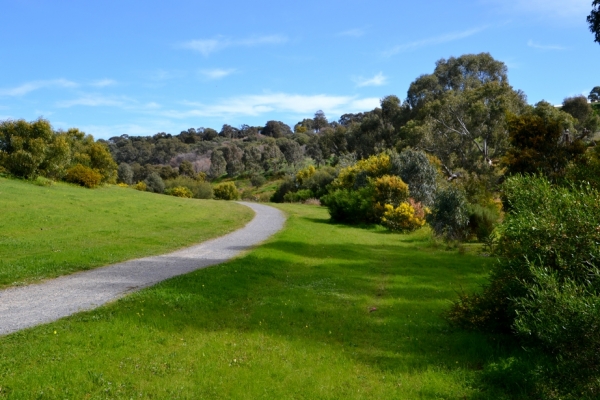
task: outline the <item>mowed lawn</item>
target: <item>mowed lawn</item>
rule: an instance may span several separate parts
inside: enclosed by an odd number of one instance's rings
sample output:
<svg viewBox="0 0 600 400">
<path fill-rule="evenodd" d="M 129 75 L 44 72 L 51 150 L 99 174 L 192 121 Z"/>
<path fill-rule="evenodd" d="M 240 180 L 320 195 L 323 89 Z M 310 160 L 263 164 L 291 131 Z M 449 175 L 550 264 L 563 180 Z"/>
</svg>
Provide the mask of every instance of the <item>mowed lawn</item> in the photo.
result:
<svg viewBox="0 0 600 400">
<path fill-rule="evenodd" d="M 329 223 L 326 208 L 298 205 L 281 205 L 289 216 L 285 229 L 262 246 L 233 261 L 166 281 L 96 310 L 0 338 L 0 398 L 61 398 L 316 399 L 416 399 L 513 398 L 482 384 L 484 370 L 489 363 L 506 358 L 510 353 L 479 334 L 451 331 L 440 316 L 460 289 L 473 290 L 484 281 L 491 259 L 433 247 L 426 229 L 410 235 L 389 234 L 379 227 L 351 227 Z"/>
<path fill-rule="evenodd" d="M 163 253 L 219 236 L 239 228 L 252 219 L 253 211 L 237 203 L 177 198 L 113 186 L 91 190 L 60 183 L 47 187 L 40 187 L 27 182 L 0 178 L 0 287 L 25 283 L 109 264 L 133 258 Z"/>
</svg>

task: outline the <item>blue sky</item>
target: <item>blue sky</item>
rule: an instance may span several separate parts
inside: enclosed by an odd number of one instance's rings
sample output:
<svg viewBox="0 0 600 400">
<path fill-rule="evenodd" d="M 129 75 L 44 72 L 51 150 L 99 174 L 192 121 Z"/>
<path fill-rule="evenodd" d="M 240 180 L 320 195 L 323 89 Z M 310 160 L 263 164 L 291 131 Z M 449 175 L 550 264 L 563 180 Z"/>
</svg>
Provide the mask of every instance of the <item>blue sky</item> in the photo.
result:
<svg viewBox="0 0 600 400">
<path fill-rule="evenodd" d="M 262 125 L 273 118 L 292 125 L 322 109 L 330 120 L 337 120 L 342 113 L 372 110 L 383 96 L 394 94 L 404 100 L 409 84 L 420 75 L 432 72 L 438 59 L 470 53 L 488 52 L 508 66 L 510 82 L 514 88 L 523 90 L 532 104 L 544 99 L 558 105 L 567 96 L 587 93 L 600 83 L 600 45 L 594 42 L 585 20 L 591 9 L 591 0 L 370 1 L 357 0 L 285 2 L 281 1 L 137 1 L 119 0 L 87 1 L 1 0 L 3 21 L 0 25 L 0 119 L 34 119 L 43 115 L 58 129 L 77 127 L 99 139 L 122 135 L 152 135 L 158 132 L 177 133 L 187 128 L 210 127 L 220 130 L 222 125 Z"/>
</svg>

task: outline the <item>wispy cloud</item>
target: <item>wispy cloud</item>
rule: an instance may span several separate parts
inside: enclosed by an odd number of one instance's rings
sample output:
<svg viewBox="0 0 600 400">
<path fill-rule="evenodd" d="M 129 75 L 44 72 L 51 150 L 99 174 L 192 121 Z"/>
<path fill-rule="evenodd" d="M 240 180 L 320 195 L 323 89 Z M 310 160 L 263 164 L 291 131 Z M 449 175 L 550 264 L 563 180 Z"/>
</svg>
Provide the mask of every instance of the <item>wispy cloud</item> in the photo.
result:
<svg viewBox="0 0 600 400">
<path fill-rule="evenodd" d="M 104 87 L 116 85 L 118 83 L 114 80 L 110 79 L 100 79 L 102 80 L 98 80 L 91 83 L 91 86 L 98 87 Z"/>
<path fill-rule="evenodd" d="M 387 84 L 388 77 L 384 76 L 382 72 L 380 72 L 374 76 L 370 78 L 357 77 L 353 79 L 357 86 L 357 87 L 376 86 L 381 86 Z"/>
<path fill-rule="evenodd" d="M 225 69 L 215 68 L 217 69 L 201 70 L 200 73 L 206 78 L 212 80 L 216 80 L 221 79 L 236 72 L 236 70 L 234 69 Z"/>
<path fill-rule="evenodd" d="M 45 88 L 50 88 L 54 87 L 63 88 L 73 88 L 78 86 L 78 84 L 74 82 L 64 79 L 57 79 L 53 80 L 44 80 L 28 82 L 16 87 L 10 88 L 0 89 L 0 96 L 22 96 L 34 91 Z"/>
<path fill-rule="evenodd" d="M 74 99 L 62 101 L 60 101 L 55 104 L 57 108 L 68 108 L 77 106 L 92 107 L 117 107 L 125 110 L 142 112 L 147 111 L 154 111 L 160 109 L 161 107 L 158 103 L 154 102 L 141 103 L 134 99 L 124 96 L 105 96 L 97 94 L 86 94 Z"/>
<path fill-rule="evenodd" d="M 486 29 L 488 27 L 480 27 L 464 31 L 449 33 L 438 36 L 402 44 L 394 47 L 384 52 L 384 56 L 392 56 L 401 52 L 427 46 L 436 45 L 463 39 L 478 33 Z"/>
<path fill-rule="evenodd" d="M 204 117 L 214 117 L 257 116 L 267 113 L 274 113 L 281 112 L 297 114 L 311 114 L 320 109 L 332 114 L 340 114 L 351 112 L 363 111 L 367 109 L 373 109 L 379 105 L 379 98 L 359 98 L 355 96 L 335 96 L 323 94 L 315 95 L 305 95 L 282 93 L 266 93 L 268 94 L 238 96 L 224 99 L 214 104 L 207 104 L 191 102 L 183 103 L 191 109 L 183 111 L 176 110 L 164 111 L 162 115 L 173 118 Z"/>
<path fill-rule="evenodd" d="M 529 47 L 537 49 L 546 50 L 566 50 L 566 47 L 557 45 L 545 45 L 537 43 L 531 40 L 529 40 L 527 44 Z"/>
<path fill-rule="evenodd" d="M 262 45 L 270 45 L 281 44 L 287 42 L 288 38 L 282 35 L 270 35 L 268 36 L 255 36 L 239 39 L 232 39 L 224 36 L 220 36 L 210 39 L 202 39 L 187 41 L 179 46 L 183 48 L 193 50 L 199 52 L 205 56 L 207 56 L 214 52 L 222 50 L 229 47 L 252 47 Z"/>
<path fill-rule="evenodd" d="M 337 33 L 336 37 L 337 36 L 358 37 L 364 36 L 365 32 L 365 30 L 364 29 L 356 28 L 357 29 L 352 29 L 344 31 Z"/>
</svg>

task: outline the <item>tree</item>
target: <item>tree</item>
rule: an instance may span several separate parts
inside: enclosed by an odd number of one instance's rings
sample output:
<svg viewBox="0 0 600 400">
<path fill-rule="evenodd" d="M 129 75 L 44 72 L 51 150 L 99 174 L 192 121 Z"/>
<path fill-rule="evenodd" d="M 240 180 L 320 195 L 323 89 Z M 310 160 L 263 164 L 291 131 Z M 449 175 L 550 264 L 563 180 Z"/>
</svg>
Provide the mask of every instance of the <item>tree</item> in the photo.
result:
<svg viewBox="0 0 600 400">
<path fill-rule="evenodd" d="M 179 165 L 178 169 L 179 171 L 179 175 L 183 175 L 187 176 L 191 178 L 195 178 L 196 177 L 196 173 L 194 169 L 193 165 L 189 160 L 185 160 Z"/>
<path fill-rule="evenodd" d="M 587 101 L 586 97 L 582 95 L 573 97 L 565 98 L 562 106 L 562 110 L 568 113 L 576 119 L 575 128 L 578 132 L 579 137 L 583 138 L 596 131 L 600 125 L 600 118 L 594 112 L 591 106 Z"/>
<path fill-rule="evenodd" d="M 573 119 L 569 114 L 557 109 L 550 104 L 542 101 L 522 115 L 510 115 L 508 119 L 508 126 L 511 146 L 504 159 L 508 174 L 524 173 L 529 174 L 541 173 L 554 180 L 563 176 L 569 163 L 580 159 L 587 149 L 581 139 L 572 137 L 569 133 L 573 126 Z"/>
<path fill-rule="evenodd" d="M 232 143 L 220 149 L 225 159 L 226 163 L 226 169 L 228 176 L 232 177 L 240 173 L 244 170 L 243 156 L 244 152 L 236 145 Z"/>
<path fill-rule="evenodd" d="M 600 0 L 594 0 L 592 4 L 592 10 L 590 14 L 587 18 L 587 22 L 589 23 L 589 30 L 593 33 L 595 37 L 594 41 L 600 44 Z"/>
<path fill-rule="evenodd" d="M 435 195 L 437 190 L 437 183 L 438 173 L 435 167 L 424 152 L 410 149 L 405 149 L 399 154 L 394 154 L 391 158 L 391 172 L 399 177 L 408 185 L 410 192 L 410 196 L 415 200 L 422 203 L 426 206 L 431 207 L 435 199 Z"/>
<path fill-rule="evenodd" d="M 220 150 L 216 150 L 211 153 L 210 159 L 211 163 L 209 171 L 209 176 L 213 178 L 218 178 L 226 172 L 226 167 L 227 163 L 224 157 L 222 152 Z"/>
<path fill-rule="evenodd" d="M 588 97 L 588 98 L 592 103 L 599 102 L 600 100 L 600 86 L 595 86 L 591 91 Z"/>
<path fill-rule="evenodd" d="M 292 140 L 285 138 L 281 138 L 276 141 L 278 146 L 285 158 L 287 162 L 290 166 L 294 166 L 303 160 L 304 156 L 304 152 L 301 146 L 296 142 Z"/>
<path fill-rule="evenodd" d="M 316 132 L 320 132 L 321 129 L 327 126 L 328 126 L 328 121 L 326 117 L 324 112 L 322 110 L 318 110 L 315 114 L 313 120 L 313 127 Z"/>
<path fill-rule="evenodd" d="M 118 180 L 120 183 L 124 183 L 130 186 L 133 182 L 133 171 L 129 164 L 125 163 L 121 163 L 118 168 Z"/>
<path fill-rule="evenodd" d="M 507 69 L 504 63 L 496 60 L 488 53 L 462 55 L 458 58 L 442 59 L 437 62 L 433 74 L 423 75 L 411 84 L 408 93 L 407 102 L 410 112 L 416 120 L 417 124 L 411 124 L 411 129 L 421 134 L 420 146 L 438 157 L 442 162 L 448 171 L 458 168 L 480 173 L 489 173 L 496 159 L 503 154 L 509 146 L 508 133 L 505 122 L 506 112 L 520 113 L 526 105 L 524 94 L 513 89 L 508 83 Z"/>
<path fill-rule="evenodd" d="M 7 120 L 0 123 L 0 165 L 7 169 L 10 173 L 20 177 L 29 178 L 34 177 L 39 174 L 41 164 L 45 161 L 47 148 L 54 138 L 54 133 L 50 124 L 47 120 L 41 118 L 32 122 L 27 122 L 24 120 Z"/>
<path fill-rule="evenodd" d="M 278 138 L 283 137 L 287 135 L 291 135 L 292 133 L 291 128 L 283 122 L 271 120 L 267 122 L 265 126 L 261 131 L 261 135 L 269 136 L 274 138 Z"/>
</svg>

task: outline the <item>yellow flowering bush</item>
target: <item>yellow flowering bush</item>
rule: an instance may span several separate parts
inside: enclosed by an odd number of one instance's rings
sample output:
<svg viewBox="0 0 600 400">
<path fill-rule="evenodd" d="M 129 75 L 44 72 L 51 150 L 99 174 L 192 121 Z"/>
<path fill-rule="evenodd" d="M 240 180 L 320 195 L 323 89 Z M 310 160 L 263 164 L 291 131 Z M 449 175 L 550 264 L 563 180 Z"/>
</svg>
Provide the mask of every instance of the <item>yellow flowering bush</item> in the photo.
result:
<svg viewBox="0 0 600 400">
<path fill-rule="evenodd" d="M 170 195 L 177 197 L 187 198 L 191 198 L 193 197 L 193 193 L 192 192 L 189 188 L 181 186 L 180 186 L 165 190 L 165 194 Z"/>
<path fill-rule="evenodd" d="M 370 178 L 379 177 L 389 173 L 391 166 L 390 155 L 382 153 L 359 161 L 355 164 L 341 170 L 337 178 L 333 181 L 332 186 L 335 189 L 350 189 L 354 188 L 357 176 L 363 174 Z"/>
<path fill-rule="evenodd" d="M 296 179 L 300 185 L 302 185 L 304 181 L 312 176 L 316 173 L 316 168 L 311 165 L 299 171 L 296 175 Z"/>
<path fill-rule="evenodd" d="M 145 191 L 147 190 L 147 186 L 145 182 L 141 181 L 134 186 L 134 189 L 141 191 Z"/>
<path fill-rule="evenodd" d="M 415 208 L 407 202 L 403 202 L 397 208 L 390 204 L 384 204 L 384 212 L 381 221 L 382 225 L 393 231 L 411 231 L 422 227 L 425 223 L 424 217 L 415 216 Z"/>
</svg>

